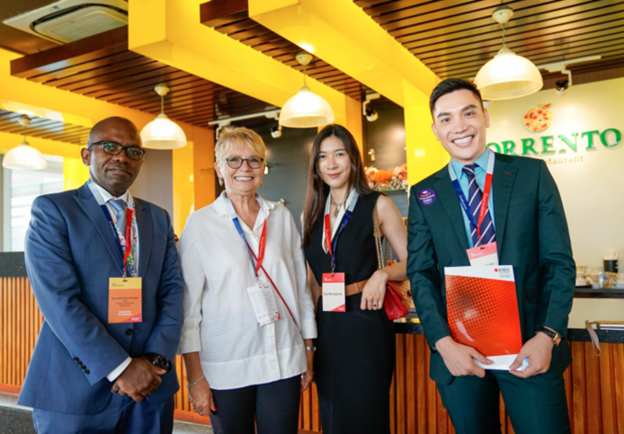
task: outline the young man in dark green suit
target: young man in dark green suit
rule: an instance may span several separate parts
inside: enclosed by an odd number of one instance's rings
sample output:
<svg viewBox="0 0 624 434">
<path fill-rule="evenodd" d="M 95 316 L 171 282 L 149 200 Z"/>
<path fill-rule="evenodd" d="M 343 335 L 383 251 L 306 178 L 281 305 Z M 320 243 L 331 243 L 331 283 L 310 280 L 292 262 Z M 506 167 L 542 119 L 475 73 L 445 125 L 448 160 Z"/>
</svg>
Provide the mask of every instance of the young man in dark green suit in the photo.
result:
<svg viewBox="0 0 624 434">
<path fill-rule="evenodd" d="M 432 130 L 452 158 L 449 165 L 411 188 L 409 214 L 407 273 L 412 285 L 414 301 L 431 350 L 430 377 L 437 382 L 443 403 L 449 412 L 457 433 L 500 434 L 499 390 L 502 394 L 516 434 L 570 433 L 563 373 L 571 361 L 570 349 L 565 339 L 574 293 L 575 268 L 564 210 L 557 187 L 544 162 L 537 159 L 497 154 L 493 156 L 493 173 L 487 211 L 479 220 L 481 198 L 483 193 L 491 150 L 487 149 L 486 132 L 490 119 L 479 92 L 471 83 L 457 79 L 449 79 L 440 83 L 431 94 L 430 107 L 433 119 Z M 513 265 L 523 346 L 509 370 L 485 370 L 475 364 L 473 359 L 486 365 L 492 363 L 476 350 L 453 341 L 447 320 L 444 267 L 470 266 L 467 249 L 495 242 L 499 265 Z M 460 189 L 469 204 L 464 209 L 460 204 Z M 517 370 L 526 357 L 530 363 L 524 371 Z M 451 169 L 457 180 L 457 190 L 451 180 Z"/>
</svg>

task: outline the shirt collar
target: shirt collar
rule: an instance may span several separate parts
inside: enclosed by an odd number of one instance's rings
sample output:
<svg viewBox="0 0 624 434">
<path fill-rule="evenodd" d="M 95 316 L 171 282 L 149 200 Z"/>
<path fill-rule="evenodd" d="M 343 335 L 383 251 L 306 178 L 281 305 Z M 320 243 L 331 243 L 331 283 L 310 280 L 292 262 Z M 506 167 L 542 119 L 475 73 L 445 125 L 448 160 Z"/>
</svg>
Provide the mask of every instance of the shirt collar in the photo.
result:
<svg viewBox="0 0 624 434">
<path fill-rule="evenodd" d="M 217 214 L 225 217 L 229 218 L 228 212 L 225 200 L 226 194 L 224 190 L 214 203 L 214 207 Z M 256 199 L 260 205 L 260 214 L 263 218 L 268 219 L 269 211 L 274 209 L 276 203 L 266 201 L 262 198 L 256 193 Z"/>
<path fill-rule="evenodd" d="M 127 207 L 132 208 L 133 199 L 128 189 L 125 193 L 118 197 L 115 197 L 108 192 L 108 191 L 91 180 L 90 179 L 89 185 L 99 205 L 105 204 L 114 199 L 120 199 L 125 202 Z"/>
<path fill-rule="evenodd" d="M 487 147 L 486 150 L 479 156 L 475 162 L 478 166 L 477 171 L 475 172 L 482 171 L 487 171 L 488 160 L 490 152 L 494 152 Z M 465 164 L 458 162 L 451 158 L 451 164 L 457 178 L 457 179 L 461 179 L 461 177 L 465 175 L 462 170 Z"/>
</svg>

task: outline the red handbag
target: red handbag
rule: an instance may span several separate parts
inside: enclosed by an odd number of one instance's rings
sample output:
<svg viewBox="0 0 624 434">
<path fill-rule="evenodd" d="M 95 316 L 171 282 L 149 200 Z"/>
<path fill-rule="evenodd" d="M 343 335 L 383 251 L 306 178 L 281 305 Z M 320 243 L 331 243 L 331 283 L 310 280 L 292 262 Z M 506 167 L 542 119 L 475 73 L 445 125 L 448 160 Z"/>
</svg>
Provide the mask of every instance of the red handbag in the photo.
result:
<svg viewBox="0 0 624 434">
<path fill-rule="evenodd" d="M 384 301 L 384 308 L 389 319 L 393 320 L 401 318 L 409 313 L 412 302 L 411 286 L 409 280 L 403 281 L 388 281 Z M 387 252 L 387 261 L 384 261 L 384 256 L 382 245 L 381 233 L 376 206 L 373 211 L 374 229 L 374 234 L 375 238 L 378 262 L 378 269 L 384 269 L 384 262 L 389 266 L 396 262 L 392 260 L 391 247 L 386 240 Z"/>
</svg>

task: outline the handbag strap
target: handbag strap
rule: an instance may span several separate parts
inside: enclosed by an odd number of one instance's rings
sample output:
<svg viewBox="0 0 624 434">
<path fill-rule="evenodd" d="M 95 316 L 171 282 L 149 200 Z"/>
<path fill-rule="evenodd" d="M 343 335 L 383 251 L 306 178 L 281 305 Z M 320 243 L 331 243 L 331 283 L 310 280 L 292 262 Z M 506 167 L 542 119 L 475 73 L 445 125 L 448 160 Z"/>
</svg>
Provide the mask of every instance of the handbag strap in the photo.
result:
<svg viewBox="0 0 624 434">
<path fill-rule="evenodd" d="M 376 204 L 373 210 L 373 220 L 374 226 L 373 230 L 374 234 L 376 248 L 376 252 L 378 261 L 378 269 L 384 269 L 384 257 L 381 238 L 381 232 Z"/>
</svg>

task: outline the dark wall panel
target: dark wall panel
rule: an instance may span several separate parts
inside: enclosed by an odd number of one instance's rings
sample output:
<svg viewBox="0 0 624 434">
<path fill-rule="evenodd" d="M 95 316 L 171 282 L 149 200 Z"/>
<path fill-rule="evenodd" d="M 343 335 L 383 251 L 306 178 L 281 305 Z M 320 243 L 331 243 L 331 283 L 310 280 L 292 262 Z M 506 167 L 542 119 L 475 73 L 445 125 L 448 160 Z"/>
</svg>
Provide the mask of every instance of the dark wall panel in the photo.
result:
<svg viewBox="0 0 624 434">
<path fill-rule="evenodd" d="M 173 185 L 172 162 L 172 151 L 168 150 L 147 150 L 139 175 L 130 189 L 133 196 L 140 198 L 153 203 L 165 209 L 173 219 Z"/>
<path fill-rule="evenodd" d="M 264 176 L 263 186 L 257 191 L 263 198 L 276 202 L 283 198 L 286 206 L 291 212 L 300 231 L 301 231 L 300 216 L 303 210 L 305 200 L 309 159 L 312 144 L 317 132 L 317 128 L 307 129 L 297 129 L 283 128 L 281 137 L 277 139 L 271 138 L 270 129 L 257 129 L 265 142 L 267 150 L 267 161 L 273 164 L 270 168 L 270 173 Z"/>
</svg>

